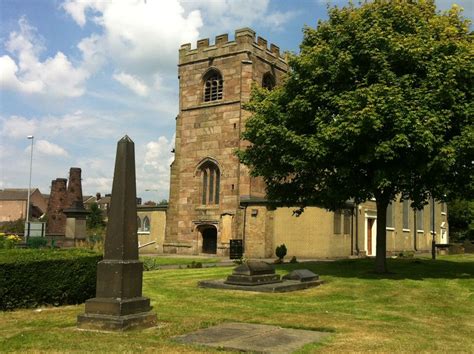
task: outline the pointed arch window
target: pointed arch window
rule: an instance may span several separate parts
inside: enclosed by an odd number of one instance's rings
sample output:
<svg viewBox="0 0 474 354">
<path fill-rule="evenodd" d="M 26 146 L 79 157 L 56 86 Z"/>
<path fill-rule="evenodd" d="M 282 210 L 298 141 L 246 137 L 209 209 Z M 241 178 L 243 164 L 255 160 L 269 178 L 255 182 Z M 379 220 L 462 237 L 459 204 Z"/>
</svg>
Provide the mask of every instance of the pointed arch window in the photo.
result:
<svg viewBox="0 0 474 354">
<path fill-rule="evenodd" d="M 200 169 L 201 175 L 201 203 L 205 205 L 219 204 L 220 184 L 220 172 L 218 167 L 214 162 L 208 161 L 201 165 Z"/>
<path fill-rule="evenodd" d="M 141 220 L 139 216 L 137 216 L 137 230 L 140 231 L 141 229 Z"/>
<path fill-rule="evenodd" d="M 150 222 L 148 216 L 146 216 L 143 218 L 142 231 L 146 232 L 150 231 Z"/>
<path fill-rule="evenodd" d="M 211 69 L 205 74 L 203 78 L 204 84 L 204 102 L 209 102 L 218 100 L 222 99 L 223 95 L 223 81 L 222 76 L 217 69 Z"/>
<path fill-rule="evenodd" d="M 268 72 L 263 75 L 262 83 L 262 87 L 268 89 L 268 90 L 272 90 L 275 86 L 275 79 L 273 75 L 269 72 Z"/>
</svg>

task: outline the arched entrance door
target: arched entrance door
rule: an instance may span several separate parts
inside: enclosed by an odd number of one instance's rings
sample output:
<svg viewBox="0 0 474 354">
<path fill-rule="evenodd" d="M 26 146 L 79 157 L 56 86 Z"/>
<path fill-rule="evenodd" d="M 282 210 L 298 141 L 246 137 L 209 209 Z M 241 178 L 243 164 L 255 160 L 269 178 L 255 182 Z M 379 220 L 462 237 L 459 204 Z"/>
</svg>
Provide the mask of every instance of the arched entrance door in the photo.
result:
<svg viewBox="0 0 474 354">
<path fill-rule="evenodd" d="M 202 240 L 202 253 L 216 254 L 217 252 L 217 229 L 214 227 L 206 227 L 208 228 L 204 228 L 201 230 Z"/>
</svg>

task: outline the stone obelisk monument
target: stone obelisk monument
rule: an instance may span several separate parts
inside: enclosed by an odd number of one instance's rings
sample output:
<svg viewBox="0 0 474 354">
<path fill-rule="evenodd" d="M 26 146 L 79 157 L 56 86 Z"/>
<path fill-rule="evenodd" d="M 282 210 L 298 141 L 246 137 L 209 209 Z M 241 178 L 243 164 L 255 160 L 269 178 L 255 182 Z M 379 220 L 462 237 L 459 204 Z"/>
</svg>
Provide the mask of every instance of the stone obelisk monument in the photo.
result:
<svg viewBox="0 0 474 354">
<path fill-rule="evenodd" d="M 117 330 L 121 331 L 133 328 L 144 328 L 154 326 L 157 318 L 155 313 L 151 312 L 150 300 L 142 295 L 143 265 L 138 258 L 135 163 L 134 142 L 126 135 L 118 142 L 112 191 L 111 205 L 104 248 L 104 260 L 98 263 L 96 297 L 86 301 L 85 308 L 85 313 L 78 316 L 78 328 L 85 329 Z"/>
</svg>

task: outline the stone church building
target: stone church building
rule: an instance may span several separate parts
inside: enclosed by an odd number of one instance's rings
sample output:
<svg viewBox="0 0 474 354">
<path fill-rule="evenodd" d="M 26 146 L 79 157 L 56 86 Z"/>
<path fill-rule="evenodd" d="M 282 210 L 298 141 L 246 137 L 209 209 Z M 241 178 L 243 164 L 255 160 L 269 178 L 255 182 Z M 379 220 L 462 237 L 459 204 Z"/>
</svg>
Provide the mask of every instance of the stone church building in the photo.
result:
<svg viewBox="0 0 474 354">
<path fill-rule="evenodd" d="M 228 255 L 230 239 L 243 239 L 245 256 L 255 258 L 272 257 L 276 246 L 285 243 L 288 249 L 288 255 L 302 258 L 343 257 L 354 255 L 375 255 L 376 209 L 374 201 L 358 205 L 348 204 L 345 210 L 335 213 L 311 206 L 299 217 L 294 216 L 292 208 L 271 208 L 265 199 L 265 187 L 262 179 L 250 177 L 247 167 L 240 163 L 234 152 L 247 144 L 239 138 L 249 115 L 242 106 L 249 100 L 252 84 L 261 85 L 270 89 L 280 83 L 288 69 L 287 62 L 277 46 L 260 37 L 256 38 L 255 32 L 247 27 L 236 31 L 234 40 L 229 40 L 227 34 L 217 36 L 213 45 L 208 39 L 199 40 L 194 50 L 189 43 L 182 45 L 179 52 L 179 114 L 176 118 L 175 159 L 171 166 L 169 206 L 166 217 L 166 229 L 161 250 L 166 253 Z M 429 251 L 431 246 L 431 230 L 435 229 L 438 243 L 447 243 L 447 217 L 444 204 L 426 205 L 425 210 L 414 212 L 407 202 L 393 202 L 388 211 L 387 232 L 387 248 L 389 252 L 396 253 L 404 251 Z M 434 207 L 434 225 L 431 207 Z"/>
</svg>

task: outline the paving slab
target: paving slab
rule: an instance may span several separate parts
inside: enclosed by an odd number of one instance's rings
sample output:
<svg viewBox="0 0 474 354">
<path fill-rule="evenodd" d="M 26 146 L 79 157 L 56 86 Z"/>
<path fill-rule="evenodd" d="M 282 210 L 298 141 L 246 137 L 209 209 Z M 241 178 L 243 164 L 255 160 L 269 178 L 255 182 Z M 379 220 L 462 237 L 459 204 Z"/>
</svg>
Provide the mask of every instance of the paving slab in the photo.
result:
<svg viewBox="0 0 474 354">
<path fill-rule="evenodd" d="M 186 335 L 177 336 L 173 338 L 175 341 L 186 344 L 191 344 L 209 346 L 222 349 L 266 353 L 291 353 L 299 349 L 306 344 L 318 342 L 331 333 L 316 331 L 286 328 L 270 325 L 229 322 L 205 329 L 202 329 Z"/>
</svg>

